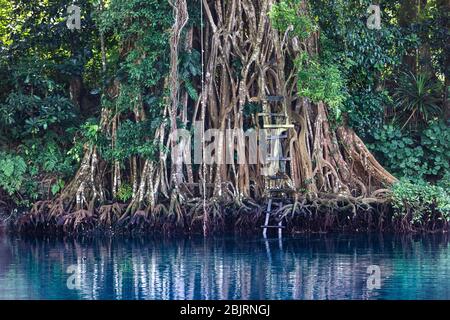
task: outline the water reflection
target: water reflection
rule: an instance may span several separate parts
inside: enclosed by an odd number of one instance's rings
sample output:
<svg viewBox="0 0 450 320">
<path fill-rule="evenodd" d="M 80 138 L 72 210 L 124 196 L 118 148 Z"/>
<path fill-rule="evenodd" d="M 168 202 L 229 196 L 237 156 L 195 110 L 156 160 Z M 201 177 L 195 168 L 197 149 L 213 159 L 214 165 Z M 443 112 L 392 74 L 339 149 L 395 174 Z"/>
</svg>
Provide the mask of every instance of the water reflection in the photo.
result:
<svg viewBox="0 0 450 320">
<path fill-rule="evenodd" d="M 95 239 L 32 239 L 12 237 L 0 237 L 0 299 L 380 299 L 449 299 L 450 274 L 448 237 L 444 235 L 415 237 L 409 236 L 339 236 L 325 235 L 286 239 L 281 243 L 276 239 L 272 240 L 232 238 L 210 239 Z M 381 290 L 367 290 L 367 267 L 371 265 L 379 265 L 381 269 Z M 67 282 L 70 275 L 66 268 L 75 264 L 81 287 L 75 290 L 68 290 Z"/>
</svg>

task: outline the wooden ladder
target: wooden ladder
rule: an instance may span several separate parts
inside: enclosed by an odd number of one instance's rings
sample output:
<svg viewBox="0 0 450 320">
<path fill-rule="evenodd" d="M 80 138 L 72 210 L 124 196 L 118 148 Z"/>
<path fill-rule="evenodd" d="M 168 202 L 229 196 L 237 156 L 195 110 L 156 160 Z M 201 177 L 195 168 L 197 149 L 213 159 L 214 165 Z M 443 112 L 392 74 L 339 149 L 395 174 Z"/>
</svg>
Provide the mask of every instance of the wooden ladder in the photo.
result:
<svg viewBox="0 0 450 320">
<path fill-rule="evenodd" d="M 267 96 L 262 100 L 263 104 L 263 112 L 257 115 L 263 118 L 263 129 L 271 129 L 271 133 L 265 138 L 270 142 L 274 142 L 275 146 L 271 149 L 276 154 L 272 154 L 266 159 L 269 164 L 269 174 L 265 175 L 268 201 L 265 218 L 264 225 L 262 226 L 264 239 L 267 238 L 267 229 L 278 229 L 278 238 L 282 238 L 282 231 L 285 227 L 283 225 L 283 221 L 281 217 L 273 215 L 273 208 L 278 205 L 279 209 L 283 204 L 283 198 L 294 191 L 283 186 L 289 178 L 286 173 L 286 164 L 290 161 L 290 157 L 285 157 L 282 153 L 281 141 L 288 138 L 288 130 L 294 127 L 289 118 L 283 96 Z M 277 103 L 283 103 L 282 113 L 272 112 Z M 274 223 L 270 224 L 271 216 L 275 219 Z"/>
</svg>

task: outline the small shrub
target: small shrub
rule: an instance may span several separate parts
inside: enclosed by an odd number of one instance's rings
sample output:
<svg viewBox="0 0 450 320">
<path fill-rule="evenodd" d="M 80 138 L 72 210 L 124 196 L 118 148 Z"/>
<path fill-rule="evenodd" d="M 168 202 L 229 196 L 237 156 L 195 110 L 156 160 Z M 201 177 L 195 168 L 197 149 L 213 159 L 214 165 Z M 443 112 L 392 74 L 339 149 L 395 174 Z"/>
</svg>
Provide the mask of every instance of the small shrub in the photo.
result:
<svg viewBox="0 0 450 320">
<path fill-rule="evenodd" d="M 413 222 L 423 222 L 424 217 L 427 215 L 429 216 L 434 213 L 437 213 L 441 215 L 441 219 L 445 219 L 446 221 L 450 221 L 450 193 L 445 189 L 439 186 L 429 184 L 423 181 L 418 181 L 412 182 L 408 180 L 401 180 L 393 186 L 392 203 L 395 211 L 397 215 L 404 215 L 411 214 L 412 216 Z"/>
<path fill-rule="evenodd" d="M 441 87 L 439 83 L 434 82 L 430 75 L 422 73 L 416 75 L 410 72 L 402 74 L 398 82 L 398 86 L 395 91 L 393 96 L 395 101 L 396 110 L 403 121 L 404 121 L 404 127 L 412 122 L 416 126 L 421 123 L 426 123 L 441 112 L 441 109 L 439 104 L 440 100 Z"/>
</svg>

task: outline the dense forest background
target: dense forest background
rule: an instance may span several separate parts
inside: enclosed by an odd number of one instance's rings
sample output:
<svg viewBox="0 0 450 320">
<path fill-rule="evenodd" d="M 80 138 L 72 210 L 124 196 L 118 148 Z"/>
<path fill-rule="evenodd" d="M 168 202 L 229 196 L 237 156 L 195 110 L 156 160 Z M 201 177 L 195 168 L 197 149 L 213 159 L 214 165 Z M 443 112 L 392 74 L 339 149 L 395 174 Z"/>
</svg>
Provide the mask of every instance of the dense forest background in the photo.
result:
<svg viewBox="0 0 450 320">
<path fill-rule="evenodd" d="M 78 210 L 77 218 L 87 219 L 94 209 L 103 204 L 104 213 L 98 212 L 94 215 L 108 225 L 128 215 L 134 224 L 147 219 L 146 207 L 179 223 L 182 219 L 179 207 L 185 205 L 192 189 L 174 194 L 184 179 L 191 183 L 206 180 L 213 182 L 231 173 L 208 173 L 219 178 L 207 178 L 206 170 L 193 166 L 179 169 L 186 178 L 180 178 L 176 165 L 171 172 L 165 135 L 175 127 L 190 128 L 188 119 L 207 118 L 210 124 L 227 125 L 222 114 L 234 100 L 218 94 L 216 106 L 201 95 L 202 77 L 202 39 L 211 39 L 216 31 L 212 19 L 221 23 L 221 1 L 203 1 L 205 12 L 204 23 L 208 26 L 201 35 L 200 0 L 170 2 L 157 0 L 84 0 L 72 1 L 0 0 L 0 207 L 29 209 L 36 204 L 45 205 L 47 209 L 35 208 L 35 212 Z M 419 219 L 428 210 L 438 211 L 447 220 L 450 216 L 450 187 L 449 66 L 449 3 L 445 0 L 377 0 L 312 0 L 250 1 L 235 1 L 246 10 L 252 5 L 259 8 L 266 2 L 273 29 L 282 35 L 290 26 L 298 39 L 305 39 L 305 48 L 286 64 L 295 64 L 296 94 L 316 104 L 324 103 L 331 128 L 348 127 L 355 131 L 382 166 L 400 181 L 385 186 L 393 192 L 390 197 L 397 213 L 408 213 Z M 73 2 L 81 8 L 81 30 L 69 30 L 66 25 L 67 7 Z M 247 126 L 259 107 L 249 99 L 236 111 L 243 127 Z M 375 3 L 381 7 L 381 30 L 367 29 L 368 6 Z M 239 196 L 252 196 L 251 171 L 240 175 L 243 182 L 234 182 Z M 232 54 L 226 67 L 242 74 L 243 64 L 238 54 Z M 193 219 L 205 220 L 205 216 L 194 216 L 206 207 L 191 205 Z M 212 57 L 213 41 L 207 40 L 205 51 Z M 310 35 L 315 34 L 315 55 L 311 54 Z M 297 187 L 305 193 L 313 191 L 306 182 Z M 206 102 L 211 111 L 197 108 L 201 102 Z M 165 180 L 159 176 L 165 170 L 170 170 Z M 155 193 L 168 200 L 157 202 Z M 218 207 L 211 203 L 213 218 Z M 242 199 L 237 202 L 240 208 L 245 205 Z M 73 219 L 63 223 L 75 224 Z M 183 14 L 190 17 L 183 22 Z M 161 163 L 161 169 L 152 163 Z"/>
</svg>

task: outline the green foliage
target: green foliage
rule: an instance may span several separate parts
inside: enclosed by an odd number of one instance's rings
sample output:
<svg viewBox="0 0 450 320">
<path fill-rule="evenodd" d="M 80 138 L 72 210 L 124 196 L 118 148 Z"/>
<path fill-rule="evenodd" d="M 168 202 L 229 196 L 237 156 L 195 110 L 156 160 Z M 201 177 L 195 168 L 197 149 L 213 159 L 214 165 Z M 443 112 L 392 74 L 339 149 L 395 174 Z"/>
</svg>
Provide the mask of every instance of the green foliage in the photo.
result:
<svg viewBox="0 0 450 320">
<path fill-rule="evenodd" d="M 438 186 L 431 185 L 423 181 L 416 181 L 412 182 L 408 180 L 401 180 L 393 186 L 392 202 L 395 210 L 398 215 L 412 214 L 413 222 L 423 222 L 424 215 L 429 215 L 436 212 L 442 215 L 443 219 L 450 221 L 450 194 L 448 190 Z"/>
<path fill-rule="evenodd" d="M 163 77 L 166 73 L 168 69 L 169 48 L 168 43 L 170 26 L 173 21 L 172 12 L 169 2 L 165 1 L 163 2 L 156 0 L 132 0 L 128 1 L 112 0 L 106 10 L 102 12 L 99 19 L 100 25 L 100 29 L 106 33 L 113 33 L 118 41 L 120 46 L 129 50 L 113 56 L 118 60 L 113 62 L 119 65 L 117 72 L 123 83 L 125 80 L 139 90 L 160 84 Z M 133 46 L 128 46 L 131 42 Z"/>
<path fill-rule="evenodd" d="M 120 124 L 117 130 L 117 138 L 113 148 L 111 148 L 111 137 L 103 135 L 92 127 L 83 127 L 85 137 L 95 137 L 94 142 L 99 148 L 104 159 L 111 161 L 115 160 L 123 161 L 132 156 L 140 156 L 146 158 L 154 158 L 159 147 L 153 139 L 156 128 L 163 122 L 162 113 L 164 109 L 166 100 L 165 78 L 169 71 L 170 46 L 169 45 L 170 29 L 173 22 L 172 8 L 169 2 L 163 2 L 155 0 L 136 0 L 126 1 L 112 0 L 106 10 L 99 15 L 99 21 L 100 29 L 108 35 L 112 35 L 117 42 L 112 51 L 110 63 L 115 69 L 115 80 L 120 82 L 119 95 L 112 101 L 104 101 L 103 105 L 108 107 L 120 120 Z M 194 49 L 189 52 L 181 52 L 179 58 L 179 70 L 181 85 L 187 92 L 192 100 L 198 99 L 197 88 L 195 88 L 195 78 L 200 75 L 200 53 Z M 143 107 L 148 120 L 142 121 L 137 121 L 130 115 Z"/>
<path fill-rule="evenodd" d="M 56 82 L 52 78 L 54 70 L 57 66 L 54 62 L 43 59 L 37 55 L 33 54 L 34 55 L 17 58 L 14 65 L 10 66 L 10 71 L 11 73 L 9 79 L 14 89 L 22 94 L 28 94 L 44 96 L 61 92 L 61 85 Z"/>
<path fill-rule="evenodd" d="M 22 157 L 16 155 L 10 154 L 0 151 L 0 187 L 7 192 L 10 196 L 19 191 L 21 188 L 24 181 L 24 176 L 27 169 L 27 165 Z"/>
<path fill-rule="evenodd" d="M 7 153 L 0 151 L 0 188 L 6 191 L 17 204 L 28 206 L 31 200 L 36 200 L 40 198 L 44 198 L 48 196 L 49 188 L 53 195 L 61 191 L 64 185 L 63 178 L 68 178 L 75 172 L 75 163 L 71 157 L 66 153 L 65 148 L 59 145 L 55 136 L 49 133 L 44 140 L 34 139 L 25 140 L 18 148 L 17 154 Z M 56 182 L 49 186 L 42 183 L 43 178 L 52 180 L 56 178 Z"/>
<path fill-rule="evenodd" d="M 429 174 L 440 177 L 441 178 L 450 173 L 450 126 L 443 121 L 439 121 L 431 124 L 421 134 L 421 143 L 425 150 L 425 157 L 424 161 L 428 164 L 429 170 Z"/>
<path fill-rule="evenodd" d="M 326 61 L 321 62 L 316 59 L 307 58 L 304 54 L 297 60 L 298 74 L 298 95 L 309 98 L 316 103 L 320 101 L 325 102 L 331 109 L 334 112 L 336 121 L 340 118 L 342 105 L 346 98 L 344 82 L 338 67 Z"/>
<path fill-rule="evenodd" d="M 26 95 L 14 92 L 9 95 L 4 104 L 0 104 L 0 123 L 3 128 L 3 134 L 9 136 L 13 139 L 23 138 L 45 132 L 51 128 L 55 130 L 73 123 L 76 118 L 76 114 L 73 105 L 67 98 L 57 95 L 53 96 L 41 97 L 34 95 Z"/>
<path fill-rule="evenodd" d="M 154 159 L 156 156 L 156 151 L 158 150 L 156 142 L 147 138 L 159 123 L 155 119 L 152 121 L 144 121 L 139 123 L 135 123 L 130 120 L 123 122 L 120 126 L 117 132 L 117 139 L 115 148 L 111 152 L 111 157 L 116 160 L 123 160 L 133 156 L 139 155 L 145 158 L 149 158 Z"/>
<path fill-rule="evenodd" d="M 133 192 L 131 185 L 127 184 L 122 184 L 119 188 L 117 194 L 118 201 L 119 200 L 123 202 L 126 202 L 132 198 Z"/>
<path fill-rule="evenodd" d="M 101 132 L 101 128 L 96 119 L 92 118 L 88 119 L 83 125 L 82 124 L 80 130 L 85 142 L 88 142 L 93 145 L 97 143 Z"/>
<path fill-rule="evenodd" d="M 7 31 L 8 29 L 8 25 L 11 21 L 10 19 L 13 8 L 13 4 L 11 1 L 7 0 L 0 0 L 0 46 L 4 43 L 8 43 L 8 35 Z"/>
<path fill-rule="evenodd" d="M 330 52 L 330 63 L 339 68 L 348 94 L 343 106 L 343 112 L 348 114 L 348 123 L 362 137 L 368 137 L 382 125 L 384 112 L 391 104 L 391 99 L 383 87 L 387 79 L 391 78 L 393 70 L 401 64 L 402 55 L 417 42 L 417 38 L 407 33 L 396 24 L 394 16 L 397 9 L 391 1 L 383 0 L 378 2 L 381 8 L 382 20 L 382 28 L 378 30 L 371 30 L 367 28 L 366 23 L 368 16 L 367 9 L 373 1 L 367 0 L 310 0 L 312 12 L 316 18 L 321 29 L 321 49 Z"/>
<path fill-rule="evenodd" d="M 441 111 L 439 104 L 441 100 L 440 95 L 441 89 L 441 85 L 433 80 L 428 74 L 423 73 L 419 73 L 416 75 L 411 72 L 406 72 L 400 77 L 398 85 L 393 96 L 397 113 L 403 120 L 405 126 L 413 119 L 414 122 L 417 126 L 417 123 L 425 124 L 438 115 Z"/>
<path fill-rule="evenodd" d="M 384 115 L 386 106 L 391 104 L 391 98 L 386 91 L 375 92 L 369 89 L 361 90 L 353 91 L 353 93 L 348 95 L 346 100 L 344 103 L 343 108 L 352 127 L 363 137 L 370 137 L 382 127 L 384 122 Z"/>
<path fill-rule="evenodd" d="M 32 175 L 37 175 L 40 173 L 45 173 L 64 176 L 68 176 L 73 173 L 75 164 L 72 158 L 67 153 L 65 150 L 65 146 L 61 146 L 58 142 L 58 137 L 53 134 L 48 134 L 44 140 L 33 139 L 25 140 L 19 149 L 22 156 L 26 159 L 29 166 L 29 173 Z"/>
<path fill-rule="evenodd" d="M 198 98 L 197 88 L 193 85 L 193 79 L 201 75 L 201 56 L 198 51 L 193 49 L 189 52 L 183 52 L 180 56 L 179 61 L 180 59 L 179 66 L 179 75 L 180 81 L 184 86 L 185 89 L 189 95 L 195 102 Z"/>
<path fill-rule="evenodd" d="M 407 1 L 401 3 L 384 0 L 376 2 L 380 5 L 382 25 L 380 30 L 370 30 L 365 26 L 368 16 L 367 7 L 374 2 L 368 0 L 311 0 L 311 10 L 321 29 L 321 52 L 333 52 L 327 56 L 331 64 L 338 67 L 344 80 L 344 87 L 348 93 L 341 109 L 347 115 L 348 123 L 366 141 L 371 142 L 369 146 L 383 166 L 398 177 L 405 177 L 415 180 L 425 179 L 440 184 L 448 177 L 449 164 L 448 147 L 448 125 L 437 119 L 442 115 L 441 111 L 443 91 L 442 80 L 444 75 L 448 77 L 448 58 L 448 28 L 442 28 L 446 15 L 442 9 L 443 2 L 429 1 L 416 16 L 405 19 L 405 7 L 409 6 Z M 401 70 L 414 70 L 414 73 L 402 73 Z M 386 123 L 398 123 L 398 127 Z"/>
<path fill-rule="evenodd" d="M 29 73 L 24 67 L 21 73 L 29 75 L 29 86 L 37 85 L 34 78 L 42 78 L 49 77 L 57 84 L 68 81 L 71 76 L 82 76 L 85 72 L 85 65 L 100 57 L 97 47 L 98 35 L 91 13 L 96 11 L 94 6 L 96 1 L 90 0 L 77 0 L 76 4 L 82 9 L 82 32 L 69 30 L 66 25 L 67 7 L 73 2 L 69 0 L 53 1 L 40 1 L 18 0 L 14 2 L 12 11 L 9 17 L 10 22 L 7 26 L 8 44 L 3 53 L 9 57 L 10 67 L 14 70 L 23 63 L 22 60 L 28 60 L 30 68 Z M 35 72 L 36 69 L 41 69 L 45 72 Z"/>
<path fill-rule="evenodd" d="M 76 45 L 71 46 L 71 40 L 79 40 L 85 36 L 90 37 L 89 30 L 89 19 L 85 19 L 86 32 L 82 37 L 73 35 L 67 29 L 61 15 L 63 10 L 61 3 L 51 2 L 40 3 L 25 1 L 16 1 L 8 29 L 8 46 L 0 48 L 1 58 L 7 57 L 7 63 L 4 70 L 5 77 L 1 83 L 2 89 L 0 95 L 0 145 L 5 145 L 23 158 L 28 165 L 28 174 L 37 175 L 42 173 L 71 172 L 69 163 L 65 161 L 65 149 L 72 139 L 65 129 L 77 125 L 78 112 L 68 97 L 67 88 L 67 79 L 69 74 L 73 74 L 73 69 L 82 70 L 82 65 L 85 60 L 76 62 L 80 52 Z M 32 192 L 33 181 L 27 179 L 24 189 Z M 88 41 L 83 43 L 82 52 L 88 47 Z M 65 67 L 71 65 L 70 70 Z"/>
<path fill-rule="evenodd" d="M 374 152 L 390 172 L 397 176 L 403 177 L 416 178 L 420 179 L 427 171 L 426 163 L 423 163 L 424 151 L 422 146 L 417 144 L 412 138 L 406 135 L 398 128 L 392 125 L 384 125 L 383 128 L 374 134 L 375 143 L 369 145 L 370 149 Z"/>
<path fill-rule="evenodd" d="M 309 16 L 304 14 L 299 14 L 299 7 L 301 0 L 284 0 L 273 4 L 269 13 L 272 24 L 274 28 L 284 33 L 290 28 L 294 36 L 298 36 L 300 40 L 303 40 L 309 37 L 309 36 L 316 28 L 316 26 Z"/>
<path fill-rule="evenodd" d="M 450 45 L 449 43 L 448 12 L 448 1 L 442 0 L 432 0 L 424 1 L 419 4 L 411 0 L 403 2 L 403 7 L 400 7 L 399 14 L 399 20 L 408 20 L 403 22 L 403 27 L 407 33 L 417 38 L 417 46 L 407 52 L 412 59 L 407 65 L 411 70 L 420 71 L 425 71 L 437 75 L 440 79 L 444 75 L 447 79 L 450 75 L 450 70 L 448 67 L 449 59 L 448 61 Z"/>
<path fill-rule="evenodd" d="M 441 180 L 440 180 L 435 184 L 438 186 L 446 190 L 450 190 L 450 172 L 448 169 L 444 174 L 444 175 Z"/>
<path fill-rule="evenodd" d="M 58 179 L 51 187 L 51 191 L 53 195 L 55 195 L 62 191 L 65 185 L 64 181 L 62 179 Z"/>
<path fill-rule="evenodd" d="M 369 147 L 389 170 L 395 175 L 399 177 L 406 177 L 413 180 L 428 179 L 436 181 L 443 178 L 450 168 L 450 136 L 450 128 L 444 122 L 437 122 L 432 124 L 425 130 L 415 137 L 403 132 L 398 128 L 392 125 L 386 125 L 380 130 L 374 134 L 375 142 L 368 145 Z"/>
</svg>

